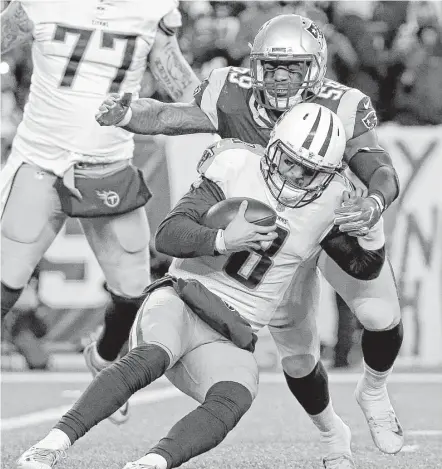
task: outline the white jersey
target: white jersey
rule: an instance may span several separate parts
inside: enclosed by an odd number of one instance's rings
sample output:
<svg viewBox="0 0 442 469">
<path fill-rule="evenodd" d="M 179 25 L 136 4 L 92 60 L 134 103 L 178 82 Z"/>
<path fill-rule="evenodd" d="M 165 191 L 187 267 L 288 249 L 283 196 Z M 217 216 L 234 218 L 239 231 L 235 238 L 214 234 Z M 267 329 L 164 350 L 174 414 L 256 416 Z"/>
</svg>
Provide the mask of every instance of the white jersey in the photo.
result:
<svg viewBox="0 0 442 469">
<path fill-rule="evenodd" d="M 349 189 L 347 180 L 337 175 L 321 196 L 311 203 L 303 207 L 294 209 L 287 208 L 278 212 L 277 227 L 278 236 L 267 249 L 256 252 L 242 252 L 219 256 L 208 256 L 184 259 L 174 259 L 169 271 L 173 276 L 197 279 L 235 309 L 257 330 L 267 325 L 272 318 L 297 274 L 303 275 L 302 268 L 308 264 L 311 269 L 312 259 L 321 249 L 320 242 L 333 226 L 334 210 L 340 206 L 342 192 Z M 217 184 L 222 190 L 226 198 L 237 197 L 247 197 L 257 199 L 276 209 L 278 204 L 269 191 L 261 173 L 259 153 L 262 155 L 263 148 L 237 143 L 227 140 L 220 144 L 232 148 L 217 153 L 204 163 L 202 170 L 204 176 Z"/>
<path fill-rule="evenodd" d="M 145 70 L 148 55 L 153 45 L 160 21 L 171 27 L 180 26 L 181 17 L 177 9 L 178 0 L 22 0 L 21 3 L 29 18 L 34 23 L 32 54 L 34 68 L 28 102 L 14 142 L 14 148 L 24 160 L 59 174 L 63 172 L 71 161 L 110 162 L 131 158 L 133 150 L 133 134 L 116 127 L 100 127 L 94 117 L 106 95 L 111 92 L 132 92 L 137 96 Z"/>
</svg>

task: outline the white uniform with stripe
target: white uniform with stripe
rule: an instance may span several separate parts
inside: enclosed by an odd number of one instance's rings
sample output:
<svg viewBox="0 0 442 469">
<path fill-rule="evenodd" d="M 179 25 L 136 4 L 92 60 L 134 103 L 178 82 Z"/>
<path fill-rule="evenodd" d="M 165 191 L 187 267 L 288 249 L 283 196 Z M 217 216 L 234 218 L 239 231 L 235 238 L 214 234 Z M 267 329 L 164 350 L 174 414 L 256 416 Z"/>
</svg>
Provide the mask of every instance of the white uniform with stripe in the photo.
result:
<svg viewBox="0 0 442 469">
<path fill-rule="evenodd" d="M 61 210 L 60 201 L 54 186 L 57 176 L 61 176 L 75 163 L 84 162 L 104 164 L 94 169 L 96 178 L 116 170 L 129 163 L 133 150 L 133 134 L 114 127 L 100 127 L 93 117 L 107 93 L 129 91 L 137 95 L 145 69 L 148 55 L 154 43 L 158 27 L 167 28 L 179 26 L 181 18 L 177 8 L 178 0 L 165 0 L 160 2 L 143 0 L 124 0 L 95 2 L 72 0 L 24 0 L 20 2 L 34 26 L 32 52 L 34 67 L 29 97 L 10 155 L 1 176 L 2 222 L 2 281 L 11 288 L 19 288 L 25 285 L 35 267 L 63 225 L 66 217 Z M 144 207 L 120 216 L 81 220 L 84 230 L 90 244 L 99 261 L 111 290 L 118 295 L 131 297 L 139 295 L 150 279 L 148 242 L 150 235 Z"/>
<path fill-rule="evenodd" d="M 340 205 L 342 192 L 348 188 L 346 180 L 337 175 L 321 196 L 306 207 L 279 211 L 277 223 L 278 238 L 265 250 L 257 252 L 242 252 L 219 256 L 206 256 L 184 259 L 174 259 L 169 271 L 174 276 L 198 280 L 239 312 L 257 331 L 270 323 L 280 307 L 286 303 L 288 292 L 297 291 L 300 310 L 292 308 L 290 319 L 284 315 L 283 322 L 302 329 L 314 321 L 319 298 L 316 262 L 321 240 L 333 225 L 334 210 Z M 138 343 L 154 343 L 162 346 L 169 353 L 172 370 L 168 375 L 178 387 L 194 396 L 202 393 L 197 383 L 206 381 L 200 370 L 207 370 L 207 361 L 216 360 L 218 369 L 210 369 L 210 375 L 220 379 L 232 372 L 234 380 L 243 380 L 250 390 L 253 375 L 244 361 L 244 351 L 234 347 L 219 336 L 215 341 L 230 345 L 217 358 L 211 357 L 210 345 L 203 354 L 204 346 L 214 342 L 213 331 L 207 330 L 177 296 L 172 288 L 162 288 L 151 294 L 141 310 L 132 334 L 134 345 Z M 212 155 L 200 169 L 205 177 L 216 183 L 222 190 L 226 198 L 237 197 L 247 197 L 257 199 L 276 209 L 277 203 L 268 190 L 260 169 L 260 159 L 264 149 L 229 140 L 219 142 Z M 306 340 L 315 348 L 316 340 L 309 329 L 304 331 Z M 286 347 L 294 346 L 288 353 L 296 353 L 298 345 L 292 341 Z"/>
</svg>

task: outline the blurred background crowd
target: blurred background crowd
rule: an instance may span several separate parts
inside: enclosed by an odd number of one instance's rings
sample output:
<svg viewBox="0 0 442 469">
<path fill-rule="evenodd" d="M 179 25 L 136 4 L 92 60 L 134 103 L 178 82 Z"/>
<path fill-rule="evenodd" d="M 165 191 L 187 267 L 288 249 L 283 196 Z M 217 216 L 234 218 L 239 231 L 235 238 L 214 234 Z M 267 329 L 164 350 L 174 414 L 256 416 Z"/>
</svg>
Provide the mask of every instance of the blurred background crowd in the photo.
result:
<svg viewBox="0 0 442 469">
<path fill-rule="evenodd" d="M 179 43 L 186 58 L 201 79 L 206 78 L 212 69 L 230 65 L 248 67 L 249 46 L 260 26 L 270 18 L 282 13 L 297 13 L 311 18 L 321 27 L 327 39 L 329 55 L 327 76 L 362 91 L 371 97 L 381 123 L 392 122 L 408 126 L 436 126 L 442 123 L 442 2 L 438 1 L 280 1 L 215 2 L 209 1 L 181 1 L 180 7 L 184 23 L 179 33 Z M 48 366 L 50 349 L 41 345 L 40 339 L 45 337 L 48 327 L 49 315 L 40 312 L 44 305 L 38 294 L 38 272 L 17 308 L 22 312 L 10 318 L 3 336 L 3 352 L 12 348 L 21 352 L 30 368 L 44 368 Z M 3 163 L 7 157 L 26 102 L 32 68 L 29 44 L 2 57 L 0 66 L 1 82 L 1 154 Z M 357 341 L 357 327 L 351 314 L 337 297 L 339 316 L 337 340 L 330 356 L 334 367 L 348 366 L 351 349 Z M 156 84 L 147 69 L 141 95 L 167 100 L 167 95 Z M 151 138 L 138 141 L 138 151 L 156 152 L 159 147 Z M 159 276 L 167 266 L 167 260 L 154 257 L 153 274 Z M 157 211 L 150 214 L 154 229 L 163 213 Z M 152 173 L 159 174 L 152 167 L 144 168 L 148 180 Z M 81 350 L 81 339 L 77 338 L 76 347 Z M 96 324 L 100 323 L 100 315 L 96 316 Z M 71 327 L 75 327 L 75 320 L 71 320 Z M 164 190 L 158 197 L 165 197 Z M 9 3 L 2 2 L 2 8 Z"/>
</svg>

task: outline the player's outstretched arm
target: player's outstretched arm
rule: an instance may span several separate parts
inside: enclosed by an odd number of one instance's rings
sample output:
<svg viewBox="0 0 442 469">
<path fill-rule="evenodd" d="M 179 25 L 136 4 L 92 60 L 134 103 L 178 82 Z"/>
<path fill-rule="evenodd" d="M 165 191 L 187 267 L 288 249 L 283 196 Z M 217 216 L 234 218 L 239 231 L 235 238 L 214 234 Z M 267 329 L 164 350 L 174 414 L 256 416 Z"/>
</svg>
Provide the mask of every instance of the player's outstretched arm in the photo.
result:
<svg viewBox="0 0 442 469">
<path fill-rule="evenodd" d="M 194 90 L 200 85 L 200 81 L 182 54 L 177 39 L 175 35 L 168 35 L 158 28 L 154 44 L 149 54 L 149 60 L 150 70 L 158 82 L 160 82 L 171 98 L 176 102 L 188 103 L 192 101 Z"/>
<path fill-rule="evenodd" d="M 26 13 L 19 1 L 13 1 L 1 14 L 1 54 L 6 53 L 24 42 L 32 36 L 33 24 Z"/>
<path fill-rule="evenodd" d="M 131 102 L 131 95 L 127 93 L 122 96 L 115 94 L 109 95 L 99 108 L 96 119 L 101 126 L 119 126 L 129 131 L 137 134 L 154 135 L 162 134 L 167 135 L 180 135 L 196 133 L 213 133 L 217 131 L 209 119 L 196 103 L 165 103 L 149 98 L 143 98 Z"/>
<path fill-rule="evenodd" d="M 152 99 L 147 98 L 136 100 L 131 104 L 132 116 L 127 125 L 123 127 L 126 130 L 136 133 L 153 135 L 157 134 L 172 135 L 182 135 L 196 133 L 214 133 L 216 130 L 210 120 L 197 104 L 193 103 L 162 103 Z"/>
</svg>

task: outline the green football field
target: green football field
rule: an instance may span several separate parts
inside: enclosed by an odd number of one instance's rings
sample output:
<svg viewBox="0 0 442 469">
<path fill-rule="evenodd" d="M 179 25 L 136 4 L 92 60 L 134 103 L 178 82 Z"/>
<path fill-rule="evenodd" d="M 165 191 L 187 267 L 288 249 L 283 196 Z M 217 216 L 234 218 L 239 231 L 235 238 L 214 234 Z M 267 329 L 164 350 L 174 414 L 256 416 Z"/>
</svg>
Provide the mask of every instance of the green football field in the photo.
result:
<svg viewBox="0 0 442 469">
<path fill-rule="evenodd" d="M 218 448 L 187 463 L 183 467 L 199 469 L 268 469 L 280 468 L 297 469 L 321 468 L 318 432 L 292 397 L 279 373 L 263 373 L 258 396 L 249 412 Z M 361 469 L 431 469 L 442 468 L 442 375 L 434 373 L 394 373 L 389 386 L 390 393 L 399 417 L 406 433 L 406 443 L 402 452 L 395 456 L 382 455 L 373 445 L 365 420 L 353 397 L 357 374 L 332 372 L 330 378 L 334 407 L 351 428 L 353 433 L 353 449 L 357 467 Z M 140 458 L 149 447 L 157 442 L 179 418 L 196 406 L 192 400 L 170 386 L 167 381 L 161 380 L 146 390 L 140 391 L 132 398 L 131 418 L 125 425 L 117 427 L 106 421 L 96 427 L 70 450 L 67 459 L 61 461 L 57 467 L 69 469 L 121 469 L 126 462 Z M 90 379 L 87 373 L 2 373 L 2 468 L 12 469 L 19 454 L 45 435 L 52 425 L 69 407 L 87 385 Z"/>
</svg>

